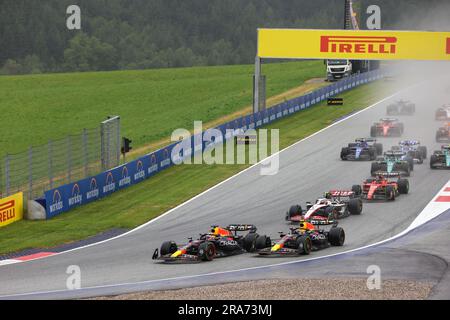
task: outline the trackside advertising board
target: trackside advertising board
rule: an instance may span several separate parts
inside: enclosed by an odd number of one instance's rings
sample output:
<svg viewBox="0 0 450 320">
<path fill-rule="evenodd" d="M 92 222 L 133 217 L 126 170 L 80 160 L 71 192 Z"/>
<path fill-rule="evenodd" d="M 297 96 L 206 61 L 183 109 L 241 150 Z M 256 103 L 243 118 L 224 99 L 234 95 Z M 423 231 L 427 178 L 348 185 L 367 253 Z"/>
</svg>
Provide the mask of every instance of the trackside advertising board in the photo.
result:
<svg viewBox="0 0 450 320">
<path fill-rule="evenodd" d="M 293 58 L 333 59 L 378 60 L 445 60 L 450 61 L 450 32 L 404 31 L 387 31 L 373 30 L 369 31 L 351 30 L 313 30 L 291 29 L 258 29 L 258 57 L 263 58 Z"/>
<path fill-rule="evenodd" d="M 174 143 L 167 147 L 151 153 L 136 160 L 89 178 L 65 185 L 45 192 L 46 219 L 48 219 L 79 206 L 92 202 L 151 177 L 161 171 L 174 165 L 181 163 L 185 159 L 192 157 L 195 153 L 204 151 L 218 143 L 231 139 L 249 129 L 255 129 L 292 114 L 305 109 L 330 97 L 352 88 L 381 78 L 383 74 L 379 71 L 373 71 L 342 79 L 338 82 L 300 97 L 284 102 L 263 111 L 241 117 L 216 127 L 222 134 L 222 138 L 214 141 L 212 137 L 208 138 L 204 133 L 193 136 L 189 139 Z"/>
<path fill-rule="evenodd" d="M 12 223 L 23 219 L 23 192 L 18 193 L 13 195 L 2 199 L 0 199 L 0 227 L 3 227 Z"/>
</svg>

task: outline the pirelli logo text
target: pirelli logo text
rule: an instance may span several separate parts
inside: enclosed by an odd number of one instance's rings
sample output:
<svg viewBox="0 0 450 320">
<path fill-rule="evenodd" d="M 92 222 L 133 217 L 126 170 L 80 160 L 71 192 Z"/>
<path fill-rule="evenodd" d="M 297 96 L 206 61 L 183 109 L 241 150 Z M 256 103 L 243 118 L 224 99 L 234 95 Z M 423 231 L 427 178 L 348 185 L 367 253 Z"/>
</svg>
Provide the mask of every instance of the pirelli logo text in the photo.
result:
<svg viewBox="0 0 450 320">
<path fill-rule="evenodd" d="M 0 201 L 0 223 L 5 223 L 16 218 L 15 203 L 14 199 L 9 201 L 1 203 Z"/>
<path fill-rule="evenodd" d="M 397 48 L 397 37 L 379 36 L 321 36 L 320 47 L 320 51 L 323 53 L 341 53 L 364 54 L 390 54 L 395 55 Z"/>
<path fill-rule="evenodd" d="M 0 199 L 0 227 L 3 227 L 7 225 L 15 222 L 19 220 L 23 219 L 23 192 L 18 193 L 2 199 Z"/>
<path fill-rule="evenodd" d="M 450 38 L 447 38 L 446 41 L 446 54 L 450 54 Z"/>
</svg>

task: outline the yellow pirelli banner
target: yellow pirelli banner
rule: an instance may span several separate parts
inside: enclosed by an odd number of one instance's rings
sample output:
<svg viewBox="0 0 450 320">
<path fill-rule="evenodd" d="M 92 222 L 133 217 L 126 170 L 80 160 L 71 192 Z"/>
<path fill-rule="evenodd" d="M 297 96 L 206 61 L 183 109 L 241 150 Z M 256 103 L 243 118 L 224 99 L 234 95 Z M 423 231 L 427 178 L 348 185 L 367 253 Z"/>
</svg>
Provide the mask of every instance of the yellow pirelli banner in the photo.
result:
<svg viewBox="0 0 450 320">
<path fill-rule="evenodd" d="M 0 227 L 2 227 L 17 221 L 23 219 L 23 193 L 21 192 L 16 194 L 15 194 L 6 198 L 0 199 Z"/>
<path fill-rule="evenodd" d="M 313 30 L 291 29 L 258 29 L 258 58 L 288 58 L 335 59 L 386 60 L 450 60 L 450 32 L 404 31 L 385 31 L 373 30 L 369 31 L 351 30 Z"/>
</svg>

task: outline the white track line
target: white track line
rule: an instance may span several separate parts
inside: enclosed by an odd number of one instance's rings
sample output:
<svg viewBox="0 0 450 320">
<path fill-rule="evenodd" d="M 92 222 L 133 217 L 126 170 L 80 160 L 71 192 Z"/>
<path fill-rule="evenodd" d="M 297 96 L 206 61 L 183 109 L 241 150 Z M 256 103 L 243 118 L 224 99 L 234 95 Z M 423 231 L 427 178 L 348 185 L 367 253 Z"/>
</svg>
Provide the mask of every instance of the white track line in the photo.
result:
<svg viewBox="0 0 450 320">
<path fill-rule="evenodd" d="M 336 122 L 314 133 L 309 136 L 302 139 L 272 155 L 245 169 L 232 176 L 208 189 L 172 209 L 140 226 L 127 232 L 112 238 L 80 247 L 57 253 L 51 256 L 52 257 L 79 250 L 112 241 L 128 235 L 141 229 L 155 222 L 174 211 L 184 206 L 214 189 L 231 180 L 260 164 L 269 160 L 272 156 L 278 155 L 287 150 L 317 135 L 326 130 L 339 124 L 388 100 L 398 95 L 415 87 L 420 85 L 419 83 L 406 88 L 399 91 L 371 105 Z M 22 263 L 48 258 L 51 258 L 49 256 L 21 262 Z"/>
<path fill-rule="evenodd" d="M 168 281 L 186 280 L 194 278 L 200 278 L 210 276 L 222 275 L 232 273 L 249 271 L 282 266 L 308 262 L 342 255 L 359 251 L 380 245 L 392 241 L 405 235 L 415 229 L 426 223 L 427 221 L 425 221 L 419 224 L 413 222 L 409 227 L 402 232 L 390 238 L 366 246 L 328 255 L 317 257 L 300 260 L 261 266 L 238 269 L 226 271 L 222 271 L 204 274 L 195 275 L 152 280 L 130 283 L 125 283 L 110 285 L 96 286 L 83 288 L 78 290 L 86 291 L 127 286 L 144 286 L 152 283 Z M 0 300 L 6 298 L 25 297 L 49 294 L 65 293 L 69 290 L 55 290 L 53 291 L 47 291 L 19 294 L 4 296 L 0 296 Z M 435 207 L 430 206 L 436 197 L 433 197 L 429 205 L 427 205 L 419 215 L 418 218 L 422 215 L 429 215 L 429 211 L 435 209 Z M 450 203 L 443 212 L 435 213 L 428 221 L 436 217 L 450 209 Z M 442 193 L 445 189 L 450 187 L 450 179 L 439 192 L 436 196 Z"/>
</svg>

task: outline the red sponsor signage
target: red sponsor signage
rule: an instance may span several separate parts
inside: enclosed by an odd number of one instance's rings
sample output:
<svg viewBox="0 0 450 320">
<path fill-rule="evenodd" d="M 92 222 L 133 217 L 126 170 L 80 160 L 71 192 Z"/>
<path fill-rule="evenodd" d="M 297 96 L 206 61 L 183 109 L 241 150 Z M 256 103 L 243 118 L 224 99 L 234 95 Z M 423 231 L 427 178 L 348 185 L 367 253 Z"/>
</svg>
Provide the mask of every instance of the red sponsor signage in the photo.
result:
<svg viewBox="0 0 450 320">
<path fill-rule="evenodd" d="M 0 203 L 0 222 L 5 222 L 15 218 L 16 217 L 15 212 L 15 203 L 14 199 L 3 203 Z"/>
<path fill-rule="evenodd" d="M 325 53 L 342 53 L 365 54 L 395 54 L 397 47 L 397 37 L 379 36 L 321 36 L 320 47 L 320 52 Z"/>
<path fill-rule="evenodd" d="M 447 38 L 446 45 L 446 54 L 450 54 L 450 38 Z"/>
</svg>

